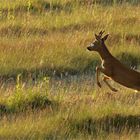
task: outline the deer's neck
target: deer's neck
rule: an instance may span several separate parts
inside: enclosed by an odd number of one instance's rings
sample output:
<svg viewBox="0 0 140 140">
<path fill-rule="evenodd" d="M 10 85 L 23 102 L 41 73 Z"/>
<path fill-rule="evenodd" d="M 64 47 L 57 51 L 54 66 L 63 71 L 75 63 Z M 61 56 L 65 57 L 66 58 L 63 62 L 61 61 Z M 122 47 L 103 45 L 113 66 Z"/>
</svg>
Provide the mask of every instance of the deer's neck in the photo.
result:
<svg viewBox="0 0 140 140">
<path fill-rule="evenodd" d="M 97 53 L 99 53 L 102 60 L 104 60 L 112 58 L 112 56 L 108 49 L 107 48 L 105 44 L 103 44 L 103 46 L 102 50 Z"/>
</svg>

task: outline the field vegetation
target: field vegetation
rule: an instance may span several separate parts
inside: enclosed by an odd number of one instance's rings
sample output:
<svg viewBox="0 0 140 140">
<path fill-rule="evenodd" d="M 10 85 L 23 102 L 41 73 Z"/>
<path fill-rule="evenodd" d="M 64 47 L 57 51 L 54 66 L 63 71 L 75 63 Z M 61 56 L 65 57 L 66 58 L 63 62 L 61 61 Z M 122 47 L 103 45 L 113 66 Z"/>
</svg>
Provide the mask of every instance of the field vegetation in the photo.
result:
<svg viewBox="0 0 140 140">
<path fill-rule="evenodd" d="M 106 140 L 118 139 L 123 140 L 125 139 L 136 140 L 140 139 L 140 93 L 136 93 L 132 90 L 121 86 L 112 81 L 111 83 L 120 90 L 116 93 L 111 92 L 105 85 L 100 89 L 96 86 L 95 75 L 95 69 L 97 65 L 101 63 L 99 57 L 96 53 L 89 52 L 86 48 L 94 38 L 94 34 L 104 29 L 110 35 L 106 43 L 111 53 L 125 65 L 140 72 L 140 0 L 50 0 L 0 0 L 0 94 L 0 139 L 41 139 L 56 140 L 77 139 L 82 140 L 89 139 Z"/>
</svg>

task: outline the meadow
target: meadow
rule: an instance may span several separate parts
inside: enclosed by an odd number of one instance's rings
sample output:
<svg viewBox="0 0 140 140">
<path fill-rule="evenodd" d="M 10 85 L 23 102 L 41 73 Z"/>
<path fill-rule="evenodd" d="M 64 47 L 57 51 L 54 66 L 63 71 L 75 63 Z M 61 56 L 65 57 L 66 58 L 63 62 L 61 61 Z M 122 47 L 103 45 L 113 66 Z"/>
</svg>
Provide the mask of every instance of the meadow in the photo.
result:
<svg viewBox="0 0 140 140">
<path fill-rule="evenodd" d="M 4 1 L 0 0 L 0 139 L 25 139 L 68 140 L 86 140 L 105 140 L 103 139 L 111 140 L 115 139 L 124 140 L 140 140 L 140 93 L 135 93 L 132 89 L 128 89 L 112 81 L 110 83 L 119 89 L 118 93 L 111 92 L 105 84 L 101 90 L 96 84 L 95 75 L 95 67 L 101 63 L 98 54 L 89 52 L 86 48 L 94 38 L 94 34 L 104 29 L 110 36 L 106 42 L 107 46 L 111 53 L 125 65 L 140 72 L 140 4 L 139 0 L 60 0 L 6 0 Z"/>
</svg>

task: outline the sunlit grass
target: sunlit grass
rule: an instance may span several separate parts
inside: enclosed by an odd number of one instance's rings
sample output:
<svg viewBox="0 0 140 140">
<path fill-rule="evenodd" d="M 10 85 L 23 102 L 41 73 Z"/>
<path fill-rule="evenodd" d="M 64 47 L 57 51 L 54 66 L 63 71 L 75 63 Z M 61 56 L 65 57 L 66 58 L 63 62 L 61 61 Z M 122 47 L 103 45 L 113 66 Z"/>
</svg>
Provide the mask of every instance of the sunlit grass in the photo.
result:
<svg viewBox="0 0 140 140">
<path fill-rule="evenodd" d="M 71 12 L 67 12 L 64 10 L 58 12 L 54 10 L 54 12 L 47 11 L 42 11 L 40 14 L 36 13 L 36 14 L 28 11 L 24 11 L 21 19 L 21 15 L 12 14 L 12 18 L 8 18 L 8 14 L 3 20 L 4 15 L 2 13 L 2 19 L 0 23 L 1 44 L 0 49 L 1 47 L 0 57 L 1 55 L 1 64 L 0 73 L 4 75 L 16 75 L 20 73 L 27 73 L 24 71 L 35 71 L 36 68 L 37 71 L 47 69 L 49 74 L 57 71 L 58 74 L 63 73 L 76 73 L 82 72 L 88 69 L 94 70 L 97 63 L 97 55 L 86 52 L 86 46 L 92 41 L 94 33 L 100 31 L 98 30 L 104 29 L 110 33 L 110 37 L 107 42 L 108 47 L 112 52 L 117 54 L 125 51 L 132 52 L 132 58 L 139 60 L 138 49 L 139 51 L 139 36 L 140 20 L 139 13 L 140 9 L 139 6 L 123 5 L 119 6 L 117 5 L 114 7 L 110 6 L 104 7 L 99 5 L 87 6 L 82 5 L 74 8 Z M 135 64 L 139 66 L 139 61 Z M 133 60 L 130 60 L 130 66 Z M 114 52 L 114 47 L 117 48 Z"/>
<path fill-rule="evenodd" d="M 72 89 L 70 89 L 66 92 L 65 90 L 57 90 L 57 94 L 54 94 L 51 88 L 50 89 L 45 81 L 31 88 L 24 88 L 22 84 L 18 86 L 18 84 L 16 85 L 16 89 L 8 91 L 12 94 L 5 97 L 0 97 L 1 107 L 0 109 L 1 113 L 1 120 L 0 137 L 6 139 L 6 138 L 13 139 L 21 138 L 26 139 L 55 139 L 53 138 L 62 139 L 81 139 L 86 137 L 99 139 L 105 136 L 113 138 L 114 137 L 125 137 L 129 139 L 131 137 L 134 139 L 139 139 L 139 134 L 138 134 L 140 122 L 139 117 L 140 112 L 139 107 L 139 102 L 140 98 L 139 94 L 135 94 L 132 90 L 121 90 L 117 93 L 108 92 L 107 88 L 104 89 L 104 93 L 102 90 L 95 89 L 88 92 L 83 92 L 83 94 L 79 94 L 79 90 L 74 89 L 75 93 L 72 93 Z M 3 111 L 2 105 L 8 107 Z M 89 85 L 84 85 L 81 91 L 87 86 Z M 47 102 L 49 98 L 50 102 Z M 52 92 L 50 95 L 50 91 Z M 82 135 L 85 134 L 85 136 Z"/>
<path fill-rule="evenodd" d="M 140 11 L 140 7 L 137 0 L 129 0 L 127 4 L 120 1 L 111 0 L 107 3 L 101 0 L 92 2 L 84 0 L 67 0 L 24 0 L 6 0 L 0 2 L 0 76 L 1 80 L 0 85 L 0 114 L 1 116 L 0 139 L 77 139 L 81 140 L 88 139 L 95 139 L 100 140 L 105 138 L 110 140 L 115 139 L 140 139 L 139 131 L 140 129 L 140 95 L 132 90 L 125 88 L 118 84 L 110 81 L 112 85 L 119 89 L 118 93 L 111 92 L 105 85 L 100 89 L 96 86 L 95 75 L 95 67 L 101 63 L 98 54 L 89 52 L 86 48 L 94 38 L 94 34 L 104 29 L 110 35 L 106 43 L 108 48 L 114 56 L 127 66 L 139 71 L 140 61 Z"/>
</svg>

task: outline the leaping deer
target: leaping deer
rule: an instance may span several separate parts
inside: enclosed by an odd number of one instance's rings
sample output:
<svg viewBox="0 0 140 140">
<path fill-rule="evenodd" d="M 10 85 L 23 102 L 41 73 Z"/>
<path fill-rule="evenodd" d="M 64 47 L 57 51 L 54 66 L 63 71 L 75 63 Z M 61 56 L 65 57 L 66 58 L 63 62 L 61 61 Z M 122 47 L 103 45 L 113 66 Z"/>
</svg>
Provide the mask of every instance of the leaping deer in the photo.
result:
<svg viewBox="0 0 140 140">
<path fill-rule="evenodd" d="M 109 34 L 108 34 L 103 37 L 102 36 L 104 32 L 105 31 L 101 31 L 97 36 L 95 33 L 95 36 L 96 40 L 90 44 L 87 48 L 90 51 L 94 51 L 98 52 L 101 58 L 102 64 L 99 68 L 99 66 L 96 67 L 96 76 L 97 84 L 101 89 L 101 85 L 99 81 L 99 72 L 102 72 L 104 75 L 103 80 L 106 84 L 112 91 L 117 92 L 118 90 L 114 88 L 109 84 L 107 80 L 110 79 L 111 79 L 120 84 L 129 88 L 131 88 L 137 91 L 140 91 L 140 73 L 131 69 L 130 69 L 125 66 L 110 53 L 105 44 L 106 39 L 107 39 Z"/>
</svg>

